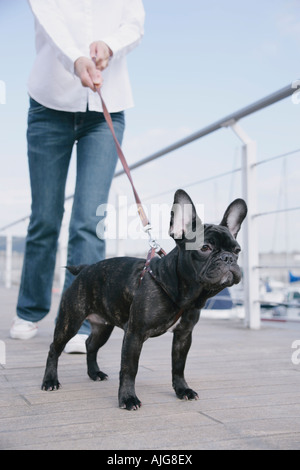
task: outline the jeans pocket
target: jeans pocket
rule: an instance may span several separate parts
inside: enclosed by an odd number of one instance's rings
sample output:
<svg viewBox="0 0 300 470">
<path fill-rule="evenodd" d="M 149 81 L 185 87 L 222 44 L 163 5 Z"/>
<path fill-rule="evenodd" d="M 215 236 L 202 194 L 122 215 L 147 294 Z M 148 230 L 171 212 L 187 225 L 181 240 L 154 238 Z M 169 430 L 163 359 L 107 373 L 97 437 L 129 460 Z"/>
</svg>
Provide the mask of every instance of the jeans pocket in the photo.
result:
<svg viewBox="0 0 300 470">
<path fill-rule="evenodd" d="M 32 98 L 30 96 L 30 104 L 29 113 L 37 113 L 42 111 L 47 110 L 47 108 L 36 101 Z"/>
</svg>

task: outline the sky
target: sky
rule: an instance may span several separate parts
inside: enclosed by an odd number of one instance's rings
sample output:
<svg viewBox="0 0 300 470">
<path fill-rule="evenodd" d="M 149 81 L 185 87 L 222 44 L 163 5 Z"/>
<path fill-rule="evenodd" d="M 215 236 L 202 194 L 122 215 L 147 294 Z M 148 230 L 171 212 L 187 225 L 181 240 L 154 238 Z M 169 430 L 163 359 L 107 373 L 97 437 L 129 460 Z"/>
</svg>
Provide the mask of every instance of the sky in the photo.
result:
<svg viewBox="0 0 300 470">
<path fill-rule="evenodd" d="M 143 0 L 146 13 L 145 35 L 140 46 L 127 57 L 135 103 L 135 107 L 126 112 L 126 128 L 123 149 L 130 164 L 290 84 L 299 78 L 300 22 L 300 0 L 226 0 L 185 0 Z M 35 55 L 33 19 L 26 0 L 0 0 L 0 83 L 5 83 L 5 100 L 0 96 L 0 228 L 30 213 L 30 190 L 26 151 L 26 124 L 28 105 L 26 84 Z M 233 198 L 243 196 L 239 173 L 200 184 L 213 175 L 230 171 L 241 166 L 241 144 L 230 129 L 224 129 L 133 172 L 133 178 L 143 201 L 147 204 L 172 204 L 174 190 L 180 188 L 187 189 L 196 204 L 203 205 L 205 221 L 214 222 L 221 220 L 224 211 Z M 257 144 L 257 157 L 258 161 L 300 149 L 299 115 L 300 106 L 288 98 L 283 101 L 240 121 L 240 125 Z M 300 150 L 285 159 L 280 159 L 258 167 L 258 213 L 300 206 Z M 300 250 L 300 212 L 295 211 L 288 214 L 259 217 L 260 251 Z M 132 200 L 131 189 L 125 176 L 114 180 L 110 201 L 114 204 L 116 192 Z M 65 195 L 73 194 L 75 173 L 75 156 L 71 164 Z M 15 227 L 11 233 L 19 235 L 26 233 L 26 223 Z M 159 237 L 168 225 L 168 220 L 163 220 L 157 229 Z"/>
</svg>

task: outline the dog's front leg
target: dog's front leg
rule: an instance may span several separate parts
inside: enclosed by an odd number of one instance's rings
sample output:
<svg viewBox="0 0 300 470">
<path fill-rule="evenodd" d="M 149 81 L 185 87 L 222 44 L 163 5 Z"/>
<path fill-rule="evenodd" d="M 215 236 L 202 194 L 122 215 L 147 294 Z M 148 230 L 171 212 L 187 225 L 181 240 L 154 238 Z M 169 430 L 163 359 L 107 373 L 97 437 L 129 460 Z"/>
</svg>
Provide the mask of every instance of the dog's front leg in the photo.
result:
<svg viewBox="0 0 300 470">
<path fill-rule="evenodd" d="M 172 350 L 172 381 L 173 387 L 178 398 L 188 400 L 199 399 L 198 394 L 189 387 L 184 378 L 184 371 L 187 357 L 192 341 L 192 331 L 199 318 L 200 313 L 197 309 L 189 312 L 185 312 L 179 324 L 174 331 Z"/>
<path fill-rule="evenodd" d="M 122 349 L 121 367 L 120 374 L 119 399 L 119 406 L 124 409 L 131 410 L 137 410 L 142 404 L 135 394 L 135 380 L 138 368 L 139 359 L 144 340 L 138 333 L 132 331 L 128 328 L 125 332 Z"/>
</svg>

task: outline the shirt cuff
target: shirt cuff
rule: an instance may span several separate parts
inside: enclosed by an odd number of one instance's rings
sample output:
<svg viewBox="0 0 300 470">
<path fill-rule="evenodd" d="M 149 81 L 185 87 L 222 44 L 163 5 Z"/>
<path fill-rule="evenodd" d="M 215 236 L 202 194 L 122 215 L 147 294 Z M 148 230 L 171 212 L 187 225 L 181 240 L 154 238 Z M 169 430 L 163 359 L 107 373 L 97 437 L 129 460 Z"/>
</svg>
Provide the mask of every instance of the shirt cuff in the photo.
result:
<svg viewBox="0 0 300 470">
<path fill-rule="evenodd" d="M 112 53 L 112 57 L 115 57 L 117 54 L 122 48 L 122 46 L 118 40 L 118 39 L 112 36 L 110 36 L 108 37 L 100 39 L 111 49 Z"/>
<path fill-rule="evenodd" d="M 84 55 L 81 50 L 80 50 L 76 48 L 69 48 L 65 49 L 60 59 L 64 66 L 66 70 L 67 70 L 76 77 L 74 66 L 75 61 L 80 57 L 84 56 Z"/>
</svg>

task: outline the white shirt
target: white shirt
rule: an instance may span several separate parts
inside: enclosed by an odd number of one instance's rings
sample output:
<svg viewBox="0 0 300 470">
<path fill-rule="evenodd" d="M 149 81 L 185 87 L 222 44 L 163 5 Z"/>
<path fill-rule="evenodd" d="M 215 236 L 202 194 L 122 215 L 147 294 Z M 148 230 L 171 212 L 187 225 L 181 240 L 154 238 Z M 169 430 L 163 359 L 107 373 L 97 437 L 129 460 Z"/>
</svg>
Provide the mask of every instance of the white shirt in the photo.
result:
<svg viewBox="0 0 300 470">
<path fill-rule="evenodd" d="M 88 105 L 90 111 L 102 111 L 98 94 L 89 89 L 82 86 L 80 80 L 74 73 L 74 62 L 81 56 L 89 57 L 89 46 L 93 41 L 102 40 L 109 46 L 113 53 L 108 68 L 102 72 L 104 82 L 102 88 L 102 95 L 110 112 L 117 112 L 134 106 L 126 61 L 126 55 L 140 42 L 143 35 L 144 19 L 145 15 L 142 0 L 28 0 L 35 18 L 36 44 L 36 58 L 28 82 L 28 93 L 35 100 L 46 107 L 58 110 L 74 112 L 85 112 Z"/>
</svg>

